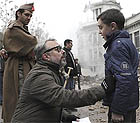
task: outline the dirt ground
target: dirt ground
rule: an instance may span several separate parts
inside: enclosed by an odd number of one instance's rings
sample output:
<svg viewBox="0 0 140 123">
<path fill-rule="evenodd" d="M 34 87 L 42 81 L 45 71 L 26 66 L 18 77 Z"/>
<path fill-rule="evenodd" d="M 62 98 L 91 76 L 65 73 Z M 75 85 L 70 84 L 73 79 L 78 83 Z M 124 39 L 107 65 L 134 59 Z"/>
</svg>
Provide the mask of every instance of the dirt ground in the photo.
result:
<svg viewBox="0 0 140 123">
<path fill-rule="evenodd" d="M 92 123 L 107 123 L 107 114 L 108 108 L 104 106 L 102 106 L 102 102 L 98 102 L 94 105 L 88 106 L 80 108 L 76 108 L 79 110 L 76 112 L 71 112 L 73 113 L 81 118 L 88 117 L 89 117 L 89 118 L 91 122 Z M 136 123 L 140 123 L 140 108 L 138 108 L 137 111 L 137 118 L 136 116 L 137 120 Z"/>
<path fill-rule="evenodd" d="M 79 110 L 76 112 L 71 112 L 74 114 L 80 117 L 80 118 L 89 117 L 89 118 L 91 122 L 92 123 L 107 123 L 107 117 L 108 107 L 102 105 L 102 101 L 101 101 L 99 102 L 98 102 L 94 105 L 82 107 L 83 108 L 76 108 Z M 91 87 L 91 85 L 93 86 L 98 83 L 92 83 L 93 81 L 91 82 L 90 80 L 92 79 L 87 79 L 90 81 L 86 81 L 88 80 L 82 82 L 81 84 L 81 88 L 84 89 Z M 140 108 L 137 109 L 137 114 L 136 119 L 137 117 L 137 123 L 140 123 Z M 77 88 L 77 83 L 76 85 L 76 90 Z"/>
</svg>

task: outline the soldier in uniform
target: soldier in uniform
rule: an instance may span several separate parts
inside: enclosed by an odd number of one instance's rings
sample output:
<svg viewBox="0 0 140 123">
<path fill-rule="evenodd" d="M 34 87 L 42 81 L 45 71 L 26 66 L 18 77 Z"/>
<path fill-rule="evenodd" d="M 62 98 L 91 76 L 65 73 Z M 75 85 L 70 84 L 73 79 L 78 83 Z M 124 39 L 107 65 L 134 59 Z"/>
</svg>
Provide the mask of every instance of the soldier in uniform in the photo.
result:
<svg viewBox="0 0 140 123">
<path fill-rule="evenodd" d="M 29 23 L 33 13 L 34 9 L 33 3 L 29 3 L 31 4 L 25 4 L 21 6 L 20 7 L 16 12 L 16 20 L 11 22 L 10 23 L 5 31 L 3 41 L 4 47 L 8 54 L 8 58 L 6 62 L 5 67 L 3 79 L 4 84 L 3 85 L 3 99 L 2 118 L 3 118 L 5 123 L 9 123 L 10 122 L 16 107 L 16 105 L 19 95 L 21 89 L 25 78 L 28 73 L 31 69 L 35 62 L 34 55 L 34 49 L 37 43 L 37 41 L 36 37 L 30 34 L 28 30 L 28 23 Z"/>
</svg>

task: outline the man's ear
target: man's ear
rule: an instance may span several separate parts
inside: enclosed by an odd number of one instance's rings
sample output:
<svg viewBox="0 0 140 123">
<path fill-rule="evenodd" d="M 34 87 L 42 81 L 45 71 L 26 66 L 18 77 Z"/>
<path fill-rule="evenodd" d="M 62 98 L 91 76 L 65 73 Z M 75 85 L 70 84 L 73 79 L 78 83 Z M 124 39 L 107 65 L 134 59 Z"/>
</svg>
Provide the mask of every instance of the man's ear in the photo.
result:
<svg viewBox="0 0 140 123">
<path fill-rule="evenodd" d="M 21 16 L 21 12 L 18 11 L 17 14 L 18 17 Z"/>
<path fill-rule="evenodd" d="M 113 31 L 117 29 L 118 29 L 116 22 L 112 22 L 111 24 L 112 30 Z"/>
<path fill-rule="evenodd" d="M 42 59 L 44 60 L 48 60 L 49 61 L 50 60 L 50 56 L 49 55 L 44 53 L 43 55 L 42 53 Z"/>
</svg>

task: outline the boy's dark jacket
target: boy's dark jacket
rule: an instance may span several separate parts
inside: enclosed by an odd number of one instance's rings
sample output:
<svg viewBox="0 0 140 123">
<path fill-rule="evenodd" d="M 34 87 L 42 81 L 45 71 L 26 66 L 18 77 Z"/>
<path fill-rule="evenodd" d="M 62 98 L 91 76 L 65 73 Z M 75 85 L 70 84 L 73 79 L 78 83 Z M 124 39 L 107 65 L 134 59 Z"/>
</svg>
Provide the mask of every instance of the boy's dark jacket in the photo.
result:
<svg viewBox="0 0 140 123">
<path fill-rule="evenodd" d="M 111 107 L 112 112 L 120 114 L 124 114 L 129 111 L 131 111 L 137 109 L 139 105 L 139 95 L 138 78 L 137 74 L 138 62 L 138 53 L 134 45 L 129 36 L 128 32 L 121 30 L 122 31 L 117 31 L 107 35 L 107 41 L 104 45 L 106 52 L 104 55 L 105 59 L 105 77 L 114 75 L 116 82 L 116 86 L 115 93 L 109 94 L 104 98 L 104 100 L 103 104 Z"/>
</svg>

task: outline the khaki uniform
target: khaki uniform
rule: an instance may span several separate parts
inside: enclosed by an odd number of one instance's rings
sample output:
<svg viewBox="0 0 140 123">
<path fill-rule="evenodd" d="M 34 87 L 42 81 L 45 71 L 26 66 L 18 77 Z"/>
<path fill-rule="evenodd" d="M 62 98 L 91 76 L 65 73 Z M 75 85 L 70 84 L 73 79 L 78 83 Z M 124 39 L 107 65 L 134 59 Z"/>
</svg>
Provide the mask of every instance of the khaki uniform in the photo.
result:
<svg viewBox="0 0 140 123">
<path fill-rule="evenodd" d="M 3 106 L 2 111 L 3 115 L 2 116 L 4 120 L 5 123 L 10 122 L 10 121 L 15 110 L 19 94 L 19 64 L 22 65 L 23 73 L 23 81 L 35 62 L 34 57 L 34 53 L 33 51 L 37 43 L 37 42 L 36 38 L 29 33 L 28 30 L 23 27 L 22 26 L 20 22 L 16 20 L 16 21 L 11 22 L 5 32 L 3 41 L 4 47 L 8 53 L 8 58 L 5 64 L 5 67 L 3 81 Z"/>
</svg>

